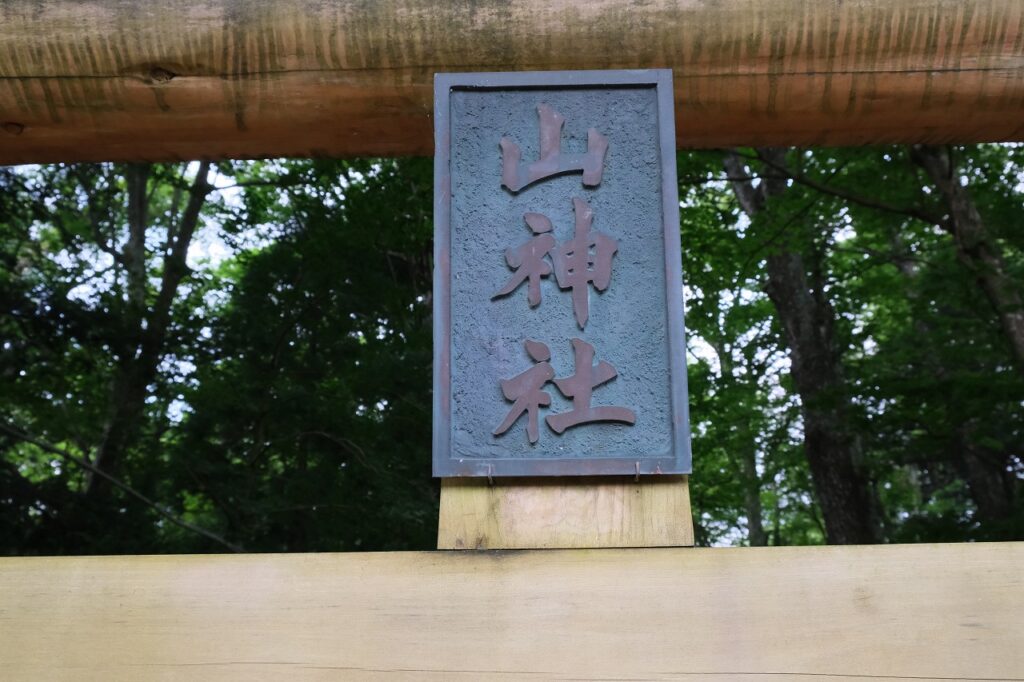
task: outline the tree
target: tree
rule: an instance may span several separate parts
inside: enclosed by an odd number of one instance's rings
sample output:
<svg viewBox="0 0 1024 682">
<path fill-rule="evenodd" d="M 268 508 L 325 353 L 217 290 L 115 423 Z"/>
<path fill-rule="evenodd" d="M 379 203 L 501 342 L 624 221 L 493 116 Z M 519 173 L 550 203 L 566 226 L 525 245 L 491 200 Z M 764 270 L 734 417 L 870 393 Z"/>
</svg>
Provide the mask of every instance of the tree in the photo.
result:
<svg viewBox="0 0 1024 682">
<path fill-rule="evenodd" d="M 153 388 L 160 364 L 171 354 L 183 331 L 174 314 L 189 272 L 186 258 L 209 192 L 208 162 L 189 171 L 186 165 L 64 165 L 3 172 L 3 185 L 7 201 L 24 207 L 3 224 L 6 239 L 21 256 L 4 279 L 5 318 L 16 326 L 6 366 L 21 366 L 4 406 L 5 433 L 15 447 L 33 449 L 32 440 L 51 442 L 48 455 L 67 452 L 64 463 L 50 463 L 67 479 L 60 492 L 61 502 L 40 500 L 35 508 L 48 511 L 40 531 L 55 541 L 74 546 L 92 519 L 97 523 L 117 502 L 84 502 L 109 496 L 111 479 L 117 480 L 128 451 L 139 446 L 145 426 L 158 426 L 146 417 L 147 403 L 158 398 Z M 75 461 L 84 463 L 72 473 L 64 468 Z"/>
<path fill-rule="evenodd" d="M 776 309 L 790 353 L 792 379 L 801 399 L 805 448 L 817 496 L 822 509 L 829 542 L 840 544 L 871 543 L 878 539 L 872 511 L 871 490 L 858 462 L 861 458 L 860 444 L 851 424 L 851 408 L 841 364 L 841 347 L 837 338 L 835 315 L 827 294 L 822 250 L 823 242 L 830 238 L 828 227 L 808 239 L 800 240 L 787 233 L 793 218 L 780 213 L 774 201 L 787 193 L 784 152 L 776 149 L 761 149 L 757 154 L 766 160 L 758 186 L 744 177 L 748 170 L 736 152 L 725 155 L 725 164 L 740 206 L 752 221 L 759 221 L 766 214 L 776 218 L 771 225 L 776 243 L 767 249 L 765 291 Z"/>
<path fill-rule="evenodd" d="M 253 165 L 245 169 L 244 211 L 228 230 L 239 232 L 267 223 L 279 231 L 273 242 L 230 263 L 234 285 L 230 299 L 211 316 L 207 337 L 196 355 L 196 383 L 183 393 L 189 409 L 170 448 L 173 454 L 167 473 L 173 486 L 188 490 L 213 523 L 226 523 L 226 535 L 259 550 L 285 551 L 430 548 L 435 541 L 438 491 L 430 476 L 432 222 L 430 164 L 418 159 L 399 163 L 295 162 Z"/>
<path fill-rule="evenodd" d="M 941 457 L 932 454 L 925 470 L 934 475 L 948 462 L 965 486 L 977 510 L 975 520 L 980 537 L 1002 536 L 1019 524 L 1019 454 L 1019 411 L 1013 405 L 1013 394 L 1024 395 L 1017 377 L 1013 377 L 1015 315 L 1019 313 L 1020 241 L 1008 226 L 1013 225 L 1024 204 L 1012 189 L 1021 176 L 1016 147 L 985 145 L 969 150 L 918 147 L 882 151 L 882 155 L 849 154 L 842 173 L 859 188 L 839 187 L 834 178 L 808 177 L 807 172 L 786 172 L 796 182 L 844 202 L 866 238 L 862 254 L 888 266 L 890 287 L 861 291 L 879 301 L 878 291 L 903 291 L 913 304 L 914 319 L 906 342 L 914 347 L 912 365 L 901 368 L 908 375 L 934 377 L 941 383 L 919 398 L 915 406 L 944 404 L 932 421 L 923 423 L 930 434 L 942 433 Z M 982 397 L 977 396 L 978 380 L 982 375 L 990 385 L 1004 390 Z M 958 153 L 964 167 L 958 172 L 951 161 Z M 1001 331 L 1008 344 L 993 337 Z M 866 279 L 862 276 L 848 280 L 852 283 Z M 928 282 L 927 292 L 917 287 Z M 950 330 L 950 321 L 960 321 Z"/>
<path fill-rule="evenodd" d="M 953 237 L 958 259 L 974 276 L 997 315 L 1016 361 L 1024 372 L 1024 300 L 1021 295 L 1019 283 L 1010 276 L 999 244 L 990 234 L 968 187 L 967 176 L 959 173 L 953 148 L 918 145 L 911 149 L 910 158 L 923 169 L 938 191 L 946 212 L 933 221 Z"/>
<path fill-rule="evenodd" d="M 713 348 L 721 333 L 693 313 L 706 307 L 725 320 L 738 305 L 736 296 L 706 298 L 709 277 L 733 284 L 717 288 L 744 291 L 743 308 L 758 300 L 772 276 L 765 256 L 772 248 L 796 251 L 803 261 L 809 292 L 820 291 L 831 311 L 834 352 L 848 398 L 844 429 L 855 438 L 858 455 L 854 460 L 869 489 L 871 515 L 883 537 L 893 540 L 952 540 L 966 537 L 1000 538 L 1021 537 L 1021 386 L 999 314 L 973 268 L 966 268 L 944 220 L 942 195 L 911 157 L 909 148 L 891 148 L 801 151 L 781 160 L 766 153 L 741 158 L 743 168 L 716 174 L 705 154 L 682 159 L 684 271 L 688 282 L 700 285 L 688 295 L 688 327 Z M 986 145 L 955 150 L 963 167 L 957 184 L 968 189 L 985 226 L 992 225 L 1009 287 L 1020 283 L 1021 240 L 1014 226 L 1024 212 L 1020 195 L 1012 190 L 1020 181 L 1019 150 L 1013 146 Z M 761 214 L 748 225 L 730 212 L 726 180 L 740 181 L 748 191 L 768 191 L 771 170 L 783 175 L 786 186 L 771 202 L 777 215 Z M 728 440 L 719 427 L 742 402 L 731 398 L 698 421 L 703 395 L 693 391 L 694 425 L 715 434 L 712 453 Z M 798 482 L 801 467 L 778 446 L 759 457 L 762 499 L 769 493 L 765 475 L 768 463 L 783 463 L 785 478 Z M 719 242 L 745 243 L 727 258 L 693 236 L 698 227 Z M 718 460 L 723 484 L 750 479 L 740 464 Z M 695 506 L 704 506 L 699 457 L 693 483 Z M 710 379 L 709 389 L 720 391 L 730 382 L 725 376 Z M 740 328 L 723 335 L 734 344 L 747 340 Z M 778 409 L 762 398 L 755 410 L 767 415 Z M 740 497 L 727 498 L 726 508 L 738 509 Z M 794 296 L 777 296 L 778 302 L 792 304 Z M 703 388 L 691 369 L 691 386 Z M 765 355 L 767 336 L 756 342 Z M 715 504 L 716 517 L 729 515 Z M 698 431 L 694 443 L 708 442 Z M 782 285 L 800 278 L 781 277 Z M 804 519 L 816 517 L 813 505 Z M 747 414 L 740 423 L 753 423 Z"/>
<path fill-rule="evenodd" d="M 47 166 L 0 169 L 0 551 L 7 553 L 270 551 L 427 548 L 433 546 L 438 488 L 430 478 L 431 174 L 427 160 L 277 161 L 216 164 Z M 1003 144 L 947 149 L 750 150 L 680 154 L 682 234 L 695 473 L 691 480 L 699 544 L 790 544 L 856 540 L 941 541 L 1024 538 L 1024 379 L 1012 336 L 1024 266 L 1022 148 Z"/>
<path fill-rule="evenodd" d="M 734 540 L 736 530 L 745 529 L 746 542 L 751 545 L 820 542 L 825 534 L 816 508 L 809 494 L 809 477 L 797 423 L 799 406 L 785 386 L 789 383 L 787 350 L 774 319 L 774 309 L 763 292 L 757 266 L 762 257 L 761 248 L 739 210 L 727 181 L 721 179 L 721 156 L 715 152 L 680 155 L 684 276 L 686 283 L 686 319 L 690 348 L 689 379 L 695 472 L 691 482 L 698 540 L 703 544 Z"/>
<path fill-rule="evenodd" d="M 5 223 L 4 328 L 13 340 L 5 344 L 2 371 L 13 387 L 1 399 L 5 487 L 16 493 L 10 518 L 17 528 L 5 547 L 49 551 L 207 551 L 225 547 L 255 549 L 400 548 L 429 546 L 436 517 L 436 489 L 429 476 L 430 258 L 430 182 L 423 163 L 272 162 L 221 165 L 212 179 L 207 166 L 66 166 L 23 169 L 6 173 L 3 198 L 14 209 Z M 211 244 L 240 254 L 221 262 L 205 262 L 198 254 Z"/>
</svg>

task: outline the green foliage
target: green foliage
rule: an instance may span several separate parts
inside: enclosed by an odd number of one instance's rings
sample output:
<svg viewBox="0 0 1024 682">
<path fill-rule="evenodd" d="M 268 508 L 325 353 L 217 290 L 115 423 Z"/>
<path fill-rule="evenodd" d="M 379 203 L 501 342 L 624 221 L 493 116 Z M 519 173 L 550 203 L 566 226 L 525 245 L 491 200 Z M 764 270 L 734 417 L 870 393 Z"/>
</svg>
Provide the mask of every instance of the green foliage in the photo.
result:
<svg viewBox="0 0 1024 682">
<path fill-rule="evenodd" d="M 172 236 L 179 230 L 198 164 L 159 164 L 148 169 L 144 279 L 131 280 L 125 264 L 130 239 L 129 178 L 140 169 L 116 164 L 28 167 L 0 171 L 0 553 L 208 552 L 239 546 L 253 552 L 430 548 L 436 528 L 437 486 L 430 478 L 431 368 L 432 173 L 429 159 L 390 161 L 284 160 L 217 164 L 189 252 L 187 274 L 174 288 L 165 330 L 153 331 Z M 684 153 L 679 158 L 688 355 L 695 470 L 691 481 L 698 540 L 701 544 L 822 543 L 826 535 L 803 444 L 803 407 L 790 375 L 790 348 L 765 289 L 765 259 L 780 247 L 804 254 L 809 276 L 832 311 L 852 424 L 886 541 L 1024 538 L 1024 370 L 1015 361 L 997 314 L 949 232 L 915 214 L 947 212 L 941 198 L 905 148 L 791 151 L 786 161 L 795 178 L 755 221 L 742 214 L 719 152 Z M 1022 148 L 987 145 L 955 150 L 957 166 L 1014 286 L 1024 283 Z M 116 414 L 127 415 L 126 447 L 112 474 L 122 485 L 94 491 L 90 473 L 73 459 L 91 461 L 103 447 Z M 147 343 L 158 348 L 151 380 L 133 363 Z M 118 386 L 141 380 L 140 413 L 122 409 L 133 397 Z M 758 183 L 767 167 L 746 149 L 746 172 Z M 141 281 L 142 309 L 132 303 Z"/>
<path fill-rule="evenodd" d="M 436 490 L 430 479 L 431 247 L 430 166 L 421 161 L 377 165 L 295 161 L 287 165 L 288 178 L 302 181 L 282 192 L 272 184 L 245 189 L 245 206 L 258 208 L 258 221 L 286 228 L 270 245 L 243 254 L 233 266 L 238 272 L 229 302 L 218 310 L 197 353 L 194 385 L 183 393 L 189 410 L 170 449 L 170 490 L 198 485 L 194 504 L 208 516 L 218 511 L 226 535 L 251 549 L 268 551 L 429 548 L 436 524 Z M 274 180 L 277 169 L 247 168 L 245 179 Z"/>
<path fill-rule="evenodd" d="M 763 262 L 782 243 L 821 265 L 822 290 L 835 312 L 843 372 L 854 409 L 855 427 L 886 540 L 901 542 L 1024 538 L 1024 501 L 1022 497 L 1024 438 L 1024 371 L 1013 359 L 996 314 L 977 281 L 977 273 L 958 258 L 955 238 L 935 225 L 912 215 L 917 208 L 942 215 L 948 211 L 904 148 L 792 151 L 787 162 L 796 178 L 762 221 L 749 222 L 740 212 L 722 172 L 719 154 L 701 153 L 681 156 L 684 268 L 692 292 L 687 301 L 687 322 L 691 336 L 707 342 L 703 363 L 691 364 L 691 407 L 695 429 L 694 505 L 727 531 L 705 533 L 712 542 L 745 525 L 743 491 L 750 477 L 734 459 L 753 443 L 757 451 L 757 479 L 769 542 L 800 543 L 823 540 L 799 436 L 799 421 L 777 322 L 764 294 Z M 1021 272 L 1022 163 L 1020 147 L 988 145 L 954 151 L 961 173 L 987 229 L 997 239 L 1018 291 L 1024 288 Z M 986 498 L 998 498 L 995 512 L 979 508 Z M 752 159 L 747 170 L 756 176 L 766 166 Z"/>
</svg>

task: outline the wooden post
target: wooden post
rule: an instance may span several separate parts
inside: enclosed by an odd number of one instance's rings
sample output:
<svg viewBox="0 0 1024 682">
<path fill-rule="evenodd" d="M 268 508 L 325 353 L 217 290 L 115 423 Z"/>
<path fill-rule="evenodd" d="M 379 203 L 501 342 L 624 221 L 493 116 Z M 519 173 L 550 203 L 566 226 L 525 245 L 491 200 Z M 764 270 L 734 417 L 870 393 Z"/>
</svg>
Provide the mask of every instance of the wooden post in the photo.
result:
<svg viewBox="0 0 1024 682">
<path fill-rule="evenodd" d="M 499 549 L 693 546 L 694 540 L 687 475 L 635 479 L 623 477 L 503 479 L 496 479 L 492 485 L 485 479 L 445 479 L 442 483 L 438 533 L 438 549 Z"/>
</svg>

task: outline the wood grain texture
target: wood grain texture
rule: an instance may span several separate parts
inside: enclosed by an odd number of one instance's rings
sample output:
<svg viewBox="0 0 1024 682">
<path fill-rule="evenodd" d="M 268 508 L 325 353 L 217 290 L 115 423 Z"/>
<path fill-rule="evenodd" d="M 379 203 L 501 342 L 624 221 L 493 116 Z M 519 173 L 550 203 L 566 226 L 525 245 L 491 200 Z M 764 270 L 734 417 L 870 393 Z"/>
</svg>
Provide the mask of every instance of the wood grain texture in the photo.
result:
<svg viewBox="0 0 1024 682">
<path fill-rule="evenodd" d="M 526 549 L 693 546 L 694 540 L 688 481 L 688 476 L 644 477 L 639 483 L 624 477 L 495 479 L 491 486 L 486 479 L 450 478 L 442 481 L 438 527 L 438 549 Z"/>
<path fill-rule="evenodd" d="M 914 546 L 608 550 L 0 559 L 0 659 L 4 681 L 422 679 L 438 680 L 527 679 L 875 680 L 927 679 L 1016 680 L 1024 679 L 1024 583 L 1024 543 Z"/>
<path fill-rule="evenodd" d="M 0 163 L 111 159 L 152 160 L 222 157 L 431 154 L 432 75 L 437 71 L 536 70 L 669 67 L 675 70 L 678 143 L 687 147 L 991 141 L 1024 139 L 1024 4 L 1018 0 L 661 0 L 638 3 L 627 0 L 540 0 L 451 3 L 438 0 L 259 0 L 170 0 L 142 5 L 120 0 L 9 0 L 0 5 Z"/>
</svg>

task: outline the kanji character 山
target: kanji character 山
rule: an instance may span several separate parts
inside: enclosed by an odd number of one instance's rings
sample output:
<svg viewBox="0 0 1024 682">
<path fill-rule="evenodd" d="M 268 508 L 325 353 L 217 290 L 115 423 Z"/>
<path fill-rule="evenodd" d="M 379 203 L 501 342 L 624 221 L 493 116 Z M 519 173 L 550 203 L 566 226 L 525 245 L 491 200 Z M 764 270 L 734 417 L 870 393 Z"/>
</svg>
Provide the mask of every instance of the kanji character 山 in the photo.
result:
<svg viewBox="0 0 1024 682">
<path fill-rule="evenodd" d="M 577 171 L 583 174 L 582 183 L 593 188 L 601 182 L 605 156 L 608 149 L 608 140 L 594 128 L 588 129 L 587 152 L 583 154 L 563 154 L 561 148 L 562 129 L 565 121 L 563 116 L 548 105 L 543 103 L 538 105 L 540 133 L 540 158 L 532 163 L 522 163 L 520 146 L 508 137 L 502 137 L 500 141 L 502 156 L 502 184 L 514 193 L 539 180 L 563 173 Z"/>
</svg>

